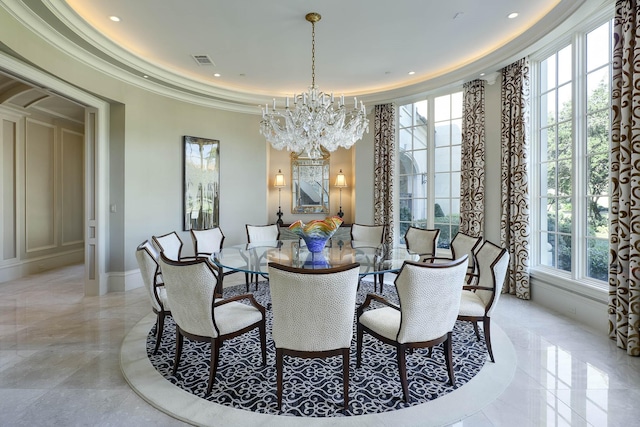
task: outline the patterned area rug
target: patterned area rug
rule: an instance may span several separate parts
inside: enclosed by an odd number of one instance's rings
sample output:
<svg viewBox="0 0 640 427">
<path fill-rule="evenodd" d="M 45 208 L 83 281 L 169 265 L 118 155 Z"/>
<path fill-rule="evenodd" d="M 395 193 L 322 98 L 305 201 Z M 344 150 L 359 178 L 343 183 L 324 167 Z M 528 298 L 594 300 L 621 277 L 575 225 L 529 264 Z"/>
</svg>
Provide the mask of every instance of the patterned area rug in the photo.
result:
<svg viewBox="0 0 640 427">
<path fill-rule="evenodd" d="M 284 385 L 282 414 L 303 417 L 338 417 L 386 412 L 421 404 L 447 394 L 453 390 L 448 381 L 442 345 L 435 346 L 430 358 L 427 349 L 420 349 L 408 354 L 406 359 L 411 402 L 405 405 L 399 378 L 395 349 L 365 334 L 363 343 L 362 364 L 358 370 L 355 366 L 355 324 L 350 359 L 350 409 L 343 413 L 342 402 L 341 358 L 307 359 L 284 356 Z M 155 325 L 149 332 L 147 339 L 147 354 L 151 363 L 160 374 L 173 384 L 194 395 L 213 402 L 235 408 L 262 413 L 279 414 L 276 408 L 276 387 L 275 348 L 270 334 L 272 317 L 267 309 L 267 365 L 262 368 L 258 334 L 256 330 L 226 342 L 221 349 L 218 370 L 211 394 L 205 397 L 209 370 L 210 344 L 191 341 L 185 338 L 180 365 L 176 376 L 172 375 L 175 344 L 175 325 L 170 317 L 166 319 L 163 340 L 157 355 L 152 354 L 155 343 Z M 470 322 L 456 322 L 453 337 L 453 362 L 457 387 L 462 387 L 478 373 L 488 358 L 483 339 L 478 342 Z M 257 301 L 266 307 L 270 302 L 268 282 L 260 282 L 258 290 L 253 292 Z M 367 293 L 373 291 L 371 282 L 363 281 L 358 292 L 357 305 L 361 305 Z M 224 289 L 224 297 L 240 294 L 246 290 L 244 284 Z M 397 295 L 391 286 L 386 286 L 384 297 L 397 304 Z"/>
</svg>

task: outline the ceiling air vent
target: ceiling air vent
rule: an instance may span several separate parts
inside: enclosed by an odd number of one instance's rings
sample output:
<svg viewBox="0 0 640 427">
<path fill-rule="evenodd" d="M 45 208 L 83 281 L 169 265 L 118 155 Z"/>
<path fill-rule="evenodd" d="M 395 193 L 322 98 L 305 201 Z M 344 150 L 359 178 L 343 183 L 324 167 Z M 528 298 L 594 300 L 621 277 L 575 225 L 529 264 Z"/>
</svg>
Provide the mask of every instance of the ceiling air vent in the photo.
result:
<svg viewBox="0 0 640 427">
<path fill-rule="evenodd" d="M 198 65 L 203 66 L 211 66 L 215 65 L 211 59 L 208 55 L 192 55 L 192 56 Z"/>
</svg>

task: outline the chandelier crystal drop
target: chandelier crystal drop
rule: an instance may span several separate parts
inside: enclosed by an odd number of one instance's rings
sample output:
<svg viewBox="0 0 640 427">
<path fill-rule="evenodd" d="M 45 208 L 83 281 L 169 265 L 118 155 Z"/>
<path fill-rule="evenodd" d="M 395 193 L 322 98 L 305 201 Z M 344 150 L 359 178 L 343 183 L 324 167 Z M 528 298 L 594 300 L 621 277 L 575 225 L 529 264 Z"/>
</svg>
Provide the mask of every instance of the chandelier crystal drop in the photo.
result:
<svg viewBox="0 0 640 427">
<path fill-rule="evenodd" d="M 294 94 L 292 108 L 287 96 L 284 109 L 278 109 L 274 98 L 272 109 L 267 103 L 262 109 L 262 118 L 260 131 L 276 150 L 286 149 L 300 154 L 306 151 L 308 158 L 321 158 L 321 146 L 331 153 L 340 147 L 348 149 L 361 139 L 366 129 L 368 133 L 368 120 L 366 116 L 366 109 L 361 100 L 359 106 L 357 98 L 353 97 L 353 108 L 345 106 L 344 95 L 335 100 L 333 93 L 327 94 L 319 90 L 315 85 L 315 23 L 321 19 L 320 14 L 312 12 L 306 15 L 305 19 L 312 23 L 312 82 L 306 93 Z"/>
</svg>

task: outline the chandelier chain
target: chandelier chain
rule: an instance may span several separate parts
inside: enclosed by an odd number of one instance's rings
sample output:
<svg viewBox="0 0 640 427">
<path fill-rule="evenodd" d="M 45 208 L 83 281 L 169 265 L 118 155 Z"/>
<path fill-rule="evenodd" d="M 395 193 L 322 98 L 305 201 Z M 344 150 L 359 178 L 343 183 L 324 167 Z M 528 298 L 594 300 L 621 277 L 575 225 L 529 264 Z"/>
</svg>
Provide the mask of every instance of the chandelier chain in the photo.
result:
<svg viewBox="0 0 640 427">
<path fill-rule="evenodd" d="M 312 22 L 312 87 L 315 87 L 315 22 Z"/>
</svg>

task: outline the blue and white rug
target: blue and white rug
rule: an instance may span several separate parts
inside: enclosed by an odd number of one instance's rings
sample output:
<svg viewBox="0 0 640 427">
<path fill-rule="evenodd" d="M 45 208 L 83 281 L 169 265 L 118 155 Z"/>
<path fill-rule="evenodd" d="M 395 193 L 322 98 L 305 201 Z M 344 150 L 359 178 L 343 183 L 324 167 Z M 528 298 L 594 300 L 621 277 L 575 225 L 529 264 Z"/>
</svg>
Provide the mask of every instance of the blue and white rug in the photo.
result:
<svg viewBox="0 0 640 427">
<path fill-rule="evenodd" d="M 284 356 L 284 385 L 282 414 L 303 417 L 339 417 L 387 412 L 425 403 L 451 392 L 453 388 L 448 381 L 442 345 L 435 346 L 431 357 L 427 356 L 428 349 L 421 349 L 407 355 L 408 382 L 411 402 L 405 405 L 399 378 L 395 348 L 384 344 L 367 334 L 364 337 L 361 368 L 356 369 L 355 324 L 350 359 L 350 409 L 343 414 L 342 378 L 341 358 L 307 359 Z M 151 363 L 162 376 L 176 386 L 198 397 L 230 407 L 266 414 L 277 414 L 275 355 L 275 348 L 270 334 L 272 317 L 269 309 L 267 315 L 267 365 L 262 368 L 258 332 L 256 330 L 225 342 L 221 349 L 218 370 L 211 395 L 205 396 L 209 370 L 210 344 L 191 341 L 185 338 L 180 365 L 176 377 L 172 375 L 175 345 L 175 326 L 170 316 L 166 319 L 163 340 L 157 355 L 152 354 L 155 343 L 155 325 L 149 332 L 147 339 L 147 354 Z M 478 342 L 470 322 L 456 322 L 453 337 L 453 360 L 456 385 L 461 388 L 478 373 L 488 358 L 483 339 Z M 260 282 L 259 289 L 253 293 L 257 301 L 266 307 L 270 302 L 268 282 Z M 361 305 L 367 293 L 373 291 L 371 283 L 363 281 L 358 292 L 357 305 Z M 245 293 L 245 285 L 240 285 L 224 289 L 224 297 Z M 385 290 L 385 298 L 397 303 L 397 295 L 390 285 Z"/>
</svg>

